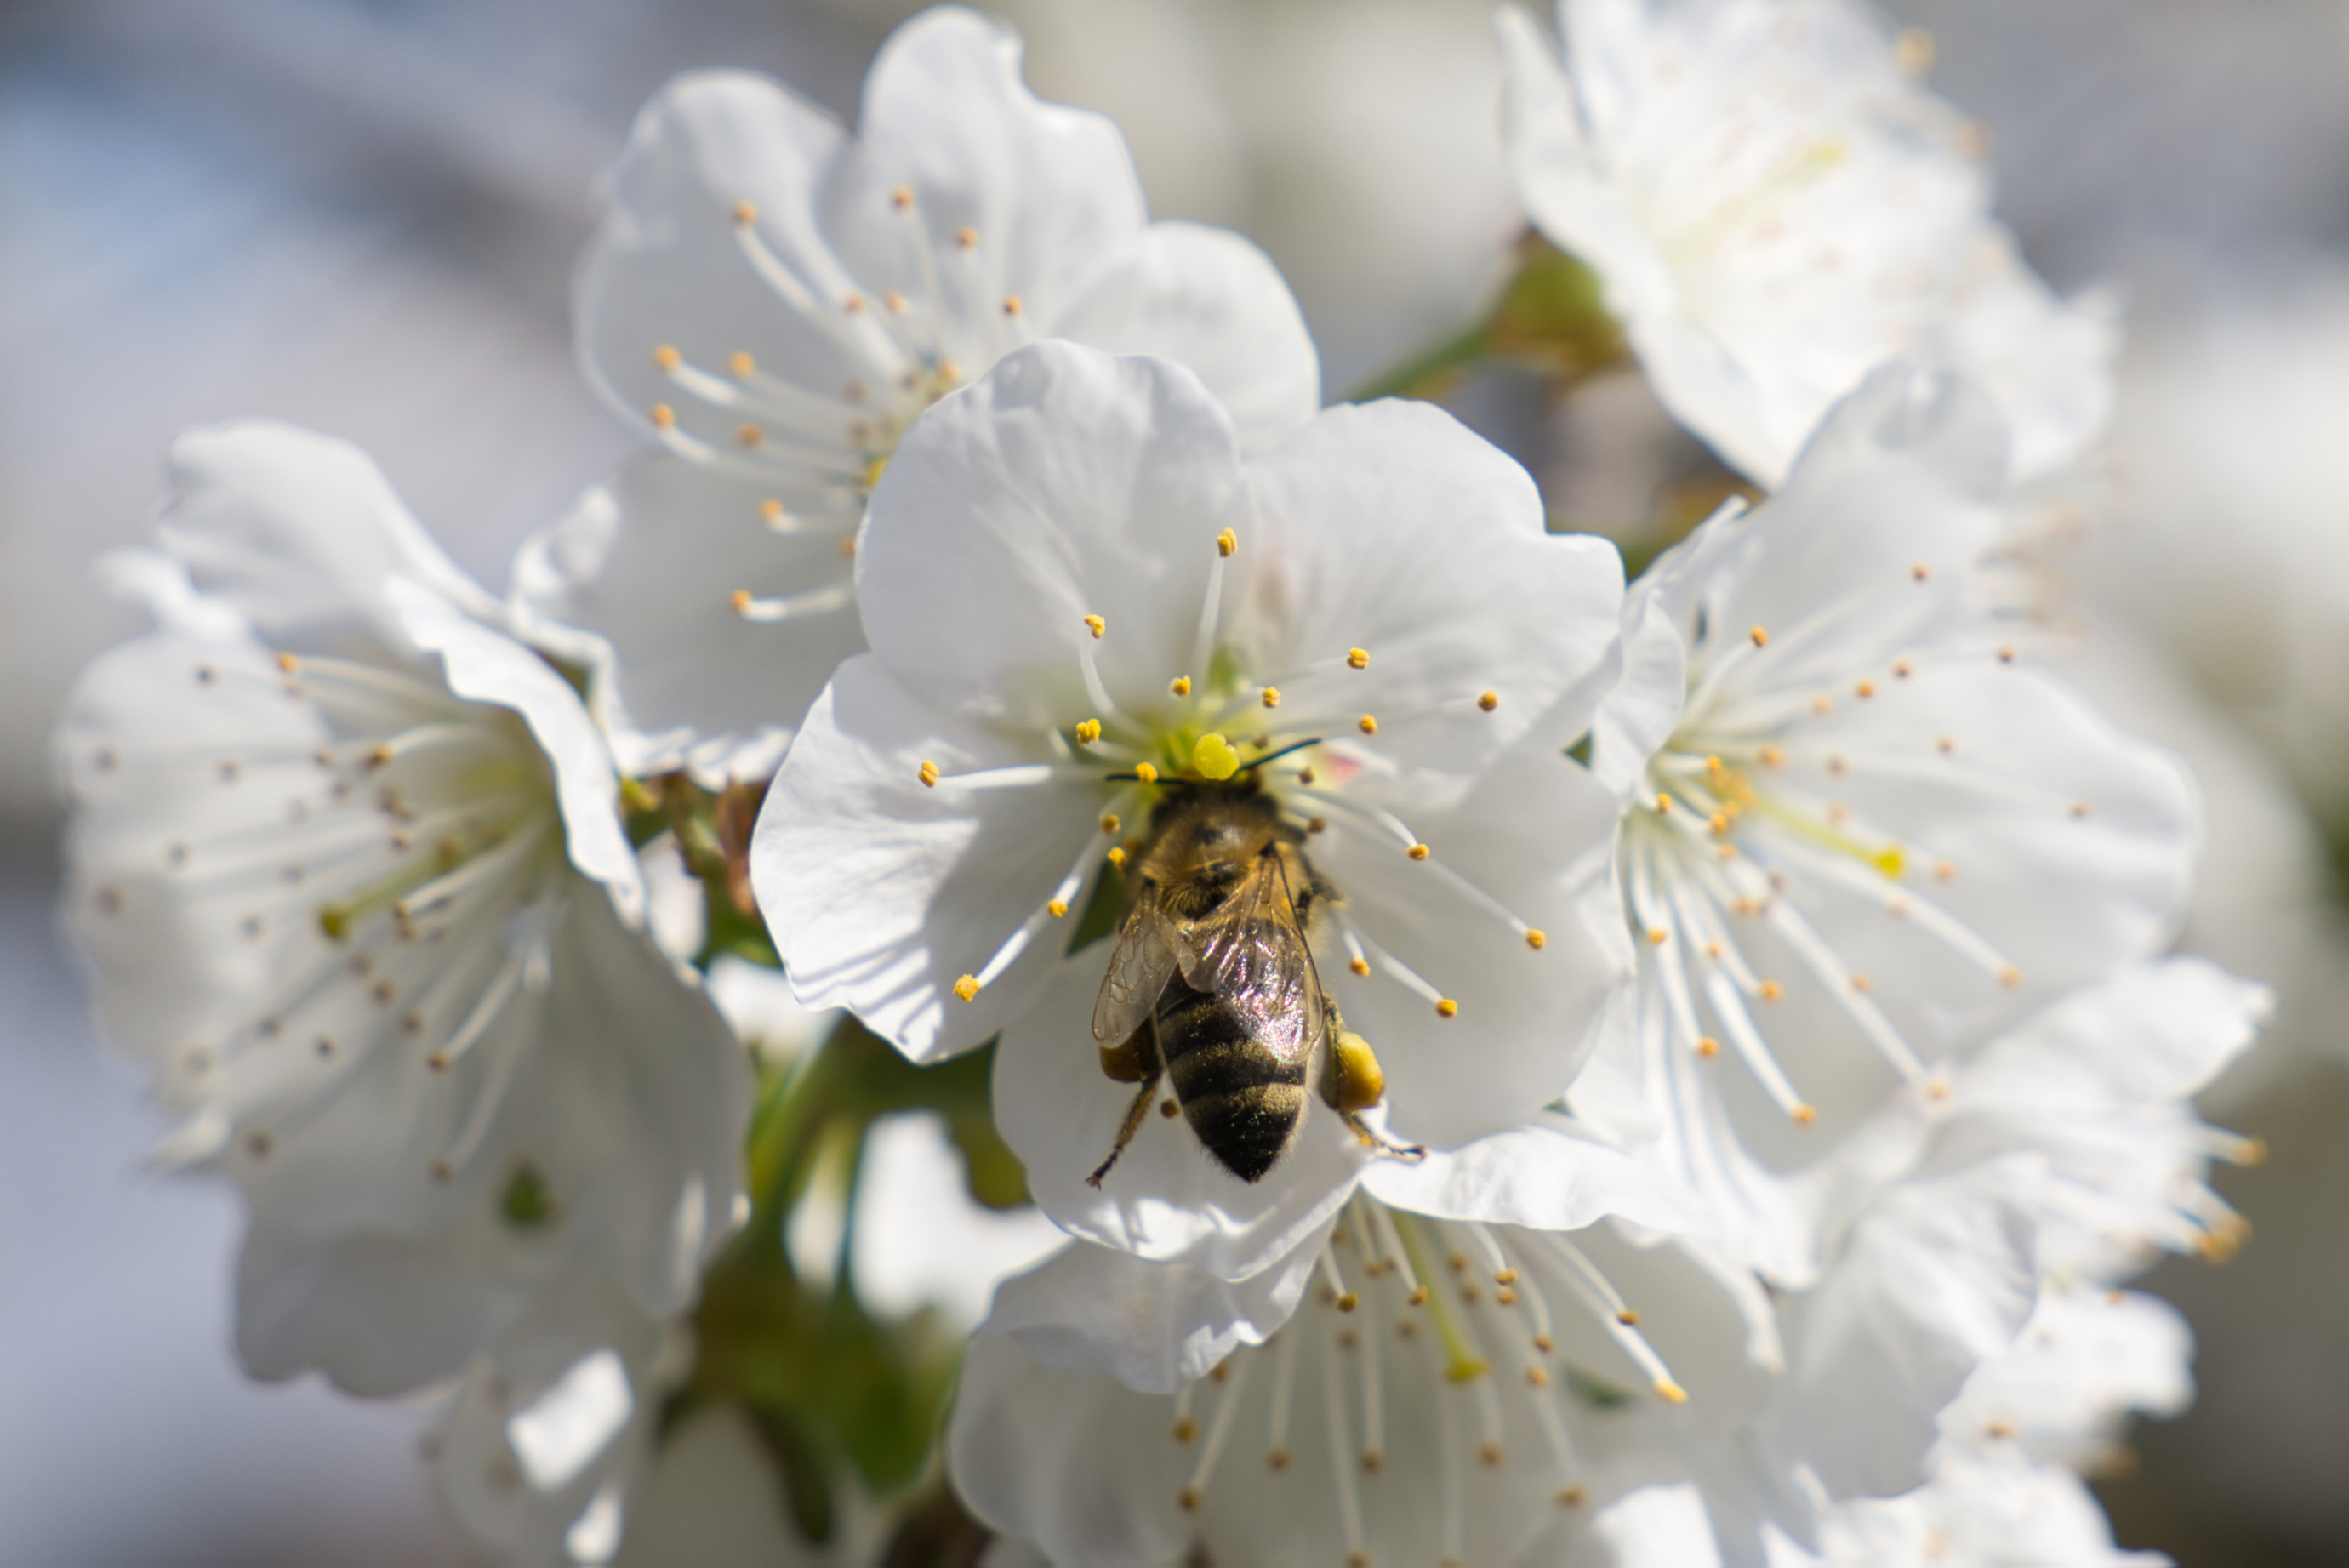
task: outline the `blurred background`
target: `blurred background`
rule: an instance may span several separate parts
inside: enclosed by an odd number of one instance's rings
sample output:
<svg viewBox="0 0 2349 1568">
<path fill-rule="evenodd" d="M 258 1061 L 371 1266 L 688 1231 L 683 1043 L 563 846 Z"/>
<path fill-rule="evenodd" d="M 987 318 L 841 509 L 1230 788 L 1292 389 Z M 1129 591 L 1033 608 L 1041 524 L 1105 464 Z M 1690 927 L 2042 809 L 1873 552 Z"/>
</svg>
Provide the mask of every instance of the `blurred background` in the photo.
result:
<svg viewBox="0 0 2349 1568">
<path fill-rule="evenodd" d="M 88 562 L 148 528 L 173 431 L 230 415 L 273 414 L 359 440 L 462 563 L 500 587 L 511 549 L 632 445 L 574 376 L 566 335 L 566 278 L 636 106 L 675 69 L 710 63 L 762 67 L 845 115 L 872 49 L 912 5 L 879 0 L 0 0 L 0 1565 L 435 1564 L 450 1562 L 414 1450 L 418 1410 L 245 1382 L 229 1348 L 229 1283 L 239 1220 L 229 1194 L 144 1173 L 139 1157 L 159 1127 L 127 1073 L 97 1048 L 49 919 L 57 825 L 43 737 L 73 672 L 138 623 L 95 593 Z M 2044 610 L 2074 636 L 2075 672 L 2121 719 L 2189 756 L 2209 798 L 2210 861 L 2187 944 L 2280 987 L 2283 1008 L 2267 1046 L 2209 1098 L 2213 1117 L 2269 1141 L 2269 1163 L 2220 1180 L 2259 1233 L 2232 1264 L 2168 1263 L 2148 1282 L 2194 1319 L 2203 1395 L 2190 1416 L 2141 1431 L 2133 1472 L 2102 1483 L 2122 1539 L 2200 1568 L 2349 1563 L 2349 1095 L 2338 1019 L 2349 1016 L 2349 930 L 2336 896 L 2349 821 L 2349 17 L 2343 0 L 1899 0 L 1894 15 L 1933 32 L 1939 90 L 1993 128 L 2003 211 L 2055 285 L 2117 284 L 2132 325 L 2112 506 L 2044 563 Z M 1111 112 L 1130 139 L 1155 213 L 1232 224 L 1263 242 L 1292 279 L 1321 346 L 1331 395 L 1467 316 L 1502 275 L 1518 222 L 1494 139 L 1496 69 L 1486 0 L 1009 0 L 1040 94 Z M 1504 382 L 1473 386 L 1460 410 L 1532 464 L 1566 523 L 1634 528 L 1685 454 L 1634 379 L 1619 378 L 1548 405 Z"/>
</svg>

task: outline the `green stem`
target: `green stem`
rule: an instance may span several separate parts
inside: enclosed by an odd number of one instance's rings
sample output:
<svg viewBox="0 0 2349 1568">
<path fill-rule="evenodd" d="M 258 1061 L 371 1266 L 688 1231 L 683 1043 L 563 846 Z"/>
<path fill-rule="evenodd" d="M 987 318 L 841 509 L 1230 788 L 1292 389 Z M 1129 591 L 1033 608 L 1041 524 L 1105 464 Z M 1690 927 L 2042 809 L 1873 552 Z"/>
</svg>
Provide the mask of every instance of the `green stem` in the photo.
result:
<svg viewBox="0 0 2349 1568">
<path fill-rule="evenodd" d="M 1359 403 L 1387 397 L 1427 397 L 1453 377 L 1465 373 L 1490 356 L 1492 346 L 1488 322 L 1484 321 L 1423 349 L 1413 356 L 1363 382 L 1346 394 L 1342 401 Z"/>
</svg>

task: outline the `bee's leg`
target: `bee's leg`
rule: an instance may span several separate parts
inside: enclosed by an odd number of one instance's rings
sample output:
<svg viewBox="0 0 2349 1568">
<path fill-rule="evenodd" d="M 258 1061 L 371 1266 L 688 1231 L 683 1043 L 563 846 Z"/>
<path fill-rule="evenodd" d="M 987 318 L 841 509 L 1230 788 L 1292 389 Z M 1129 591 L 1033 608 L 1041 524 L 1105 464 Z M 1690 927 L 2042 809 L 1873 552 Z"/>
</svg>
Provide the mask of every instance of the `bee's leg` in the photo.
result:
<svg viewBox="0 0 2349 1568">
<path fill-rule="evenodd" d="M 1330 1057 L 1323 1086 L 1324 1097 L 1364 1145 L 1392 1157 L 1415 1161 L 1424 1155 L 1423 1148 L 1397 1144 L 1379 1135 L 1364 1122 L 1359 1112 L 1379 1103 L 1383 1097 L 1384 1075 L 1367 1042 L 1360 1036 L 1334 1026 L 1330 1031 Z"/>
<path fill-rule="evenodd" d="M 1123 1119 L 1109 1155 L 1086 1180 L 1089 1186 L 1099 1187 L 1140 1128 L 1148 1112 L 1162 1076 L 1162 1065 L 1154 1037 L 1155 1017 L 1150 1018 L 1120 1046 L 1099 1047 L 1103 1072 L 1112 1080 L 1141 1085 Z"/>
</svg>

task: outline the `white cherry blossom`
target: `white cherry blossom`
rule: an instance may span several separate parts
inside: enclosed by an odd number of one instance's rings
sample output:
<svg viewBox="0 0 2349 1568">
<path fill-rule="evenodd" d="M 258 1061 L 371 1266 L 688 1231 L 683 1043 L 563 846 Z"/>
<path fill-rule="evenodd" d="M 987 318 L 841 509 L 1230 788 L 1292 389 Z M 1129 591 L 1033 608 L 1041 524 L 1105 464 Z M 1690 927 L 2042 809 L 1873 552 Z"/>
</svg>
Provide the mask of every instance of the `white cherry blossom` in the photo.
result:
<svg viewBox="0 0 2349 1568">
<path fill-rule="evenodd" d="M 1066 1228 L 1153 1257 L 1188 1257 L 1226 1280 L 1258 1273 L 1326 1223 L 1370 1156 L 1339 1119 L 1315 1105 L 1273 1180 L 1236 1181 L 1183 1128 L 1152 1116 L 1098 1188 L 1086 1182 L 1111 1150 L 1134 1089 L 1103 1076 L 1089 1025 L 1110 949 L 1067 950 L 1104 864 L 1123 860 L 1171 785 L 1253 770 L 1336 893 L 1318 979 L 1384 1068 L 1390 1137 L 1443 1150 L 1518 1123 L 1555 1098 L 1588 1049 L 1624 961 L 1604 864 L 1611 804 L 1561 751 L 1609 674 L 1620 567 L 1602 542 L 1547 537 L 1532 482 L 1516 466 L 1432 407 L 1392 403 L 1330 411 L 1265 456 L 1244 459 L 1227 412 L 1179 365 L 1044 343 L 931 411 L 906 438 L 874 495 L 857 568 L 869 653 L 845 663 L 816 705 L 767 798 L 751 853 L 758 897 L 794 986 L 808 1006 L 844 1006 L 918 1061 L 1000 1037 L 994 1106 L 1042 1208 Z"/>
<path fill-rule="evenodd" d="M 667 452 L 626 469 L 523 552 L 516 590 L 533 615 L 574 630 L 572 646 L 597 670 L 594 698 L 630 771 L 691 764 L 703 772 L 762 777 L 837 662 L 861 647 L 849 555 L 872 482 L 920 411 L 1020 345 L 1054 336 L 1186 362 L 1232 410 L 1244 446 L 1265 448 L 1310 418 L 1319 400 L 1319 363 L 1294 300 L 1269 260 L 1238 234 L 1183 222 L 1149 223 L 1126 147 L 1103 117 L 1034 99 L 1021 81 L 1017 36 L 969 10 L 940 6 L 904 25 L 875 57 L 855 134 L 769 78 L 741 72 L 689 73 L 667 87 L 643 111 L 576 286 L 577 333 L 590 377 Z"/>
<path fill-rule="evenodd" d="M 1898 1085 L 1932 1086 L 1940 1060 L 2034 1005 L 2147 954 L 2169 938 L 2185 902 L 2199 827 L 2190 783 L 2168 758 L 2108 730 L 2079 700 L 2033 669 L 1975 600 L 1975 566 L 1996 528 L 2002 452 L 1996 411 L 1962 380 L 1895 366 L 1875 375 L 1830 415 L 1780 491 L 1756 511 L 1720 515 L 1661 561 L 1634 589 L 1628 606 L 1624 682 L 1601 707 L 1593 732 L 1593 769 L 1626 800 L 1619 871 L 1640 965 L 1637 1029 L 1617 1036 L 1570 1090 L 1577 1112 L 1629 1143 L 1646 1141 L 1691 1187 L 1712 1197 L 1746 1261 L 1785 1285 L 1811 1277 L 1816 1236 L 1782 1176 L 1812 1161 Z"/>
<path fill-rule="evenodd" d="M 2025 265 L 2008 230 L 1993 219 L 1980 132 L 1911 77 L 1930 46 L 1914 33 L 1900 40 L 1859 0 L 1558 0 L 1565 58 L 1531 16 L 1511 7 L 1501 14 L 1506 86 L 1504 136 L 1521 201 L 1544 234 L 1595 268 L 1661 401 L 1733 466 L 1766 487 L 1776 486 L 1823 414 L 1878 364 L 1899 355 L 1961 368 L 1987 386 L 2013 426 L 2017 474 L 2036 477 L 2083 456 L 2108 420 L 2117 324 L 2105 301 L 2061 302 Z"/>
<path fill-rule="evenodd" d="M 591 719 L 558 670 L 471 613 L 496 608 L 431 546 L 367 459 L 345 444 L 272 424 L 239 424 L 187 435 L 172 453 L 176 498 L 160 531 L 169 552 L 116 558 L 116 582 L 155 613 L 156 630 L 100 657 L 80 680 L 55 742 L 69 797 L 67 920 L 93 966 L 104 1028 L 150 1066 L 158 1096 L 184 1117 L 161 1155 L 234 1178 L 253 1211 L 239 1275 L 238 1344 L 249 1367 L 272 1377 L 316 1366 L 355 1392 L 393 1393 L 460 1370 L 474 1353 L 584 1290 L 608 1289 L 657 1316 L 690 1301 L 700 1259 L 730 1225 L 749 1084 L 740 1051 L 708 1002 L 633 927 L 645 902 L 637 865 L 615 813 L 616 777 Z"/>
<path fill-rule="evenodd" d="M 1825 1288 L 1773 1308 L 1758 1289 L 1672 1248 L 1636 1244 L 1604 1223 L 1557 1229 L 1433 1220 L 1359 1195 L 1343 1212 L 1318 1284 L 1267 1346 L 1238 1348 L 1168 1396 L 1075 1370 L 1031 1316 L 1010 1334 L 975 1339 L 948 1438 L 948 1473 L 977 1514 L 1058 1563 L 1172 1563 L 1200 1549 L 1216 1561 L 1612 1563 L 1624 1536 L 1654 1547 L 1654 1530 L 1609 1515 L 1618 1500 L 1692 1470 L 1751 1511 L 1756 1532 L 1775 1513 L 1806 1521 L 1797 1473 L 1845 1495 L 1893 1494 L 1916 1484 L 1937 1436 L 1932 1418 L 1983 1357 L 2005 1346 L 2030 1307 L 2031 1161 L 2007 1159 L 1904 1190 L 1854 1227 Z M 1138 1312 L 1140 1304 L 1216 1287 L 1185 1265 L 1096 1260 L 1084 1249 L 1041 1270 L 1095 1276 L 1092 1300 L 1067 1290 L 1061 1333 Z"/>
</svg>

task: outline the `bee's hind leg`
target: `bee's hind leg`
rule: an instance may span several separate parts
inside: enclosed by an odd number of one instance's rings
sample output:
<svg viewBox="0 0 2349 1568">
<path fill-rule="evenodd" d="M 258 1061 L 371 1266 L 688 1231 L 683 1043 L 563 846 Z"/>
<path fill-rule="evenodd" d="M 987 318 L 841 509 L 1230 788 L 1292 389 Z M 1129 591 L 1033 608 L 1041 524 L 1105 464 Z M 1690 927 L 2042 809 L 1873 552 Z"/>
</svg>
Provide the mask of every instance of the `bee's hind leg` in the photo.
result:
<svg viewBox="0 0 2349 1568">
<path fill-rule="evenodd" d="M 1363 1145 L 1389 1157 L 1415 1161 L 1424 1157 L 1424 1148 L 1399 1144 L 1378 1134 L 1362 1119 L 1360 1112 L 1379 1103 L 1384 1095 L 1383 1073 L 1367 1042 L 1361 1037 L 1340 1027 L 1332 1030 L 1330 1069 L 1324 1082 L 1324 1096 Z"/>
<path fill-rule="evenodd" d="M 1102 1070 L 1112 1081 L 1139 1083 L 1140 1088 L 1124 1116 L 1109 1155 L 1087 1178 L 1087 1185 L 1098 1188 L 1137 1132 L 1145 1119 L 1162 1077 L 1161 1060 L 1153 1036 L 1155 1019 L 1148 1020 L 1120 1046 L 1100 1047 Z"/>
<path fill-rule="evenodd" d="M 1086 1179 L 1088 1185 L 1098 1188 L 1135 1135 L 1146 1116 L 1157 1089 L 1159 1076 L 1154 1072 L 1143 1084 L 1123 1119 L 1109 1155 Z"/>
</svg>

